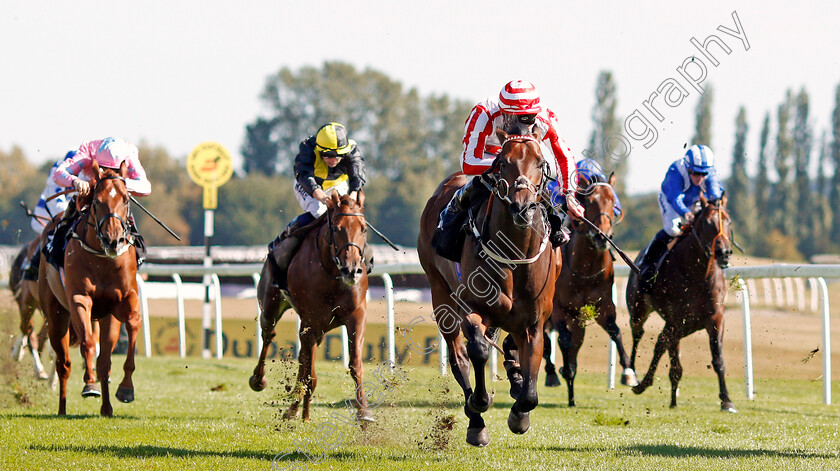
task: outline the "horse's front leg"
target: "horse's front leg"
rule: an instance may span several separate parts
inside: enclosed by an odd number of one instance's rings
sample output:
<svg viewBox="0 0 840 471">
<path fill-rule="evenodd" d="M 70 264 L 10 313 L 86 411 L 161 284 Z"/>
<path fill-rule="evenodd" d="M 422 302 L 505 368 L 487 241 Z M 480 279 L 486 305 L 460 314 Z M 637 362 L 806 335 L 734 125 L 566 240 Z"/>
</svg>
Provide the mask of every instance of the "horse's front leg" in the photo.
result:
<svg viewBox="0 0 840 471">
<path fill-rule="evenodd" d="M 475 377 L 475 387 L 472 394 L 467 400 L 467 407 L 472 411 L 478 413 L 486 412 L 490 407 L 492 403 L 492 397 L 488 394 L 486 386 L 485 367 L 490 355 L 490 345 L 485 336 L 486 327 L 482 323 L 481 317 L 477 313 L 473 312 L 465 317 L 462 326 L 467 342 L 467 354 L 474 367 Z"/>
<path fill-rule="evenodd" d="M 92 300 L 89 295 L 81 294 L 74 294 L 68 297 L 70 300 L 70 322 L 72 327 L 80 340 L 80 347 L 81 353 L 84 359 L 85 366 L 84 381 L 85 385 L 82 392 L 82 397 L 97 397 L 101 396 L 100 388 L 96 383 L 96 379 L 93 373 L 94 369 L 94 360 L 96 356 L 96 340 L 93 334 L 92 322 L 91 318 Z"/>
<path fill-rule="evenodd" d="M 619 358 L 619 362 L 623 369 L 621 380 L 621 384 L 632 387 L 637 385 L 638 382 L 635 371 L 631 366 L 631 361 L 627 354 L 623 345 L 623 339 L 621 331 L 617 325 L 615 305 L 611 301 L 602 304 L 600 308 L 600 314 L 597 319 L 598 324 L 607 332 L 610 338 L 615 345 Z M 636 342 L 634 342 L 634 350 L 635 352 Z"/>
<path fill-rule="evenodd" d="M 722 315 L 719 316 L 713 316 L 707 323 L 706 329 L 709 336 L 713 367 L 718 377 L 720 394 L 719 395 L 721 402 L 721 411 L 734 413 L 738 411 L 730 400 L 725 382 L 725 366 L 722 352 L 723 334 L 724 328 Z"/>
<path fill-rule="evenodd" d="M 520 364 L 522 369 L 523 383 L 522 390 L 511 409 L 508 419 L 508 425 L 511 431 L 518 434 L 526 433 L 530 426 L 529 412 L 538 405 L 537 381 L 544 345 L 543 321 L 541 320 L 527 329 L 521 342 L 516 342 L 521 345 L 520 356 Z"/>
<path fill-rule="evenodd" d="M 523 379 L 520 363 L 519 348 L 513 336 L 508 333 L 503 342 L 502 347 L 504 359 L 503 363 L 510 385 L 509 393 L 512 399 L 517 399 L 522 389 Z"/>
<path fill-rule="evenodd" d="M 365 327 L 365 312 L 363 307 L 359 307 L 355 312 L 351 314 L 345 325 L 347 329 L 348 337 L 348 344 L 350 356 L 348 364 L 351 376 L 355 384 L 357 414 L 357 418 L 363 427 L 369 422 L 374 422 L 375 420 L 370 410 L 363 387 L 363 376 L 364 372 L 363 368 L 362 359 L 364 345 Z"/>
<path fill-rule="evenodd" d="M 261 391 L 268 385 L 265 378 L 266 370 L 265 365 L 268 353 L 276 334 L 275 329 L 276 323 L 282 315 L 290 306 L 279 289 L 272 287 L 270 283 L 271 274 L 269 268 L 264 263 L 258 287 L 258 296 L 260 307 L 260 322 L 262 346 L 257 364 L 249 381 L 250 388 L 255 391 Z"/>
<path fill-rule="evenodd" d="M 126 306 L 126 310 L 125 317 L 121 316 L 117 319 L 126 319 L 122 322 L 126 325 L 126 330 L 128 338 L 126 357 L 123 368 L 124 372 L 124 377 L 117 390 L 115 395 L 116 399 L 124 403 L 134 402 L 135 394 L 132 377 L 135 367 L 136 343 L 142 324 L 142 319 L 139 309 L 139 301 L 135 290 L 125 301 L 122 305 Z"/>
<path fill-rule="evenodd" d="M 109 417 L 113 416 L 113 409 L 110 400 L 109 383 L 109 379 L 111 367 L 111 353 L 119 338 L 121 323 L 112 316 L 109 315 L 99 320 L 100 330 L 100 344 L 101 350 L 97 360 L 97 375 L 102 391 L 102 402 L 100 412 L 102 416 Z"/>
</svg>

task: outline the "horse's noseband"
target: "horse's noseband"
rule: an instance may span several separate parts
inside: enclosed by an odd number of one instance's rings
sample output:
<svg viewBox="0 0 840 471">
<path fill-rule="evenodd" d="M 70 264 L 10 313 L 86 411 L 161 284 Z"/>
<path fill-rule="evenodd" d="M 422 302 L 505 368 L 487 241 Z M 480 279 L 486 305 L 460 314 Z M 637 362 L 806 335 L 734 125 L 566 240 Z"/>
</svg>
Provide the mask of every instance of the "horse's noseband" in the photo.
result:
<svg viewBox="0 0 840 471">
<path fill-rule="evenodd" d="M 106 236 L 103 232 L 103 227 L 110 218 L 114 218 L 118 220 L 122 229 L 122 237 L 127 240 L 129 239 L 130 227 L 128 221 L 115 212 L 111 212 L 97 219 L 97 217 L 94 204 L 91 204 L 91 213 L 96 222 L 95 227 L 97 239 L 98 239 L 103 248 L 109 243 Z M 100 183 L 107 180 L 119 180 L 125 183 L 124 177 L 108 175 L 98 180 L 91 193 L 95 195 Z M 125 204 L 128 209 L 129 206 L 129 202 L 126 200 Z M 126 214 L 130 214 L 130 210 L 127 209 Z"/>
<path fill-rule="evenodd" d="M 349 241 L 336 249 L 335 244 L 335 227 L 332 220 L 332 216 L 341 217 L 347 216 L 352 217 L 360 217 L 364 218 L 364 213 L 337 213 L 327 216 L 330 238 L 330 244 L 332 252 L 331 257 L 336 267 L 337 268 L 341 269 L 342 265 L 340 260 L 338 257 L 340 253 L 346 249 L 353 247 L 358 249 L 361 257 L 364 259 L 364 248 L 353 242 Z"/>
</svg>

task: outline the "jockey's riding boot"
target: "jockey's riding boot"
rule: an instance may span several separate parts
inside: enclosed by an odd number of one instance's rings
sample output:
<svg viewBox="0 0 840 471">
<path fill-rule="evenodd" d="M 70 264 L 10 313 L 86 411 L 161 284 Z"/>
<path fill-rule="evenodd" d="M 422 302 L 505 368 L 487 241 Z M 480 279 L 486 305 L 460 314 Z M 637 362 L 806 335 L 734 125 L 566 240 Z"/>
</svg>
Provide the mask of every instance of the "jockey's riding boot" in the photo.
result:
<svg viewBox="0 0 840 471">
<path fill-rule="evenodd" d="M 557 213 L 550 203 L 543 199 L 542 202 L 544 206 L 546 206 L 550 232 L 549 239 L 553 247 L 559 247 L 569 242 L 571 233 L 570 228 L 570 219 L 568 215 L 564 217 Z"/>
<path fill-rule="evenodd" d="M 365 244 L 363 256 L 367 271 L 367 274 L 370 274 L 374 266 L 374 262 L 373 251 L 370 244 Z"/>
<path fill-rule="evenodd" d="M 34 254 L 22 268 L 23 275 L 23 279 L 33 281 L 37 281 L 38 277 L 40 260 L 40 250 L 35 250 Z"/>
<path fill-rule="evenodd" d="M 129 215 L 129 232 L 133 239 L 132 243 L 135 248 L 138 269 L 145 261 L 146 257 L 146 245 L 144 239 L 136 227 L 133 216 Z"/>
<path fill-rule="evenodd" d="M 293 257 L 303 240 L 305 234 L 299 234 L 291 235 L 291 233 L 304 226 L 312 222 L 315 218 L 308 211 L 298 216 L 290 222 L 284 230 L 273 242 L 269 244 L 269 257 L 271 257 L 276 267 L 273 285 L 284 290 L 288 289 L 287 280 L 287 271 Z"/>
<path fill-rule="evenodd" d="M 652 285 L 653 278 L 655 277 L 657 265 L 660 259 L 667 251 L 667 244 L 671 241 L 672 237 L 663 230 L 660 230 L 655 236 L 649 245 L 640 263 L 640 269 L 641 271 L 639 276 L 643 292 L 649 292 Z"/>
<path fill-rule="evenodd" d="M 436 229 L 436 233 L 443 232 L 450 228 L 455 224 L 463 210 L 468 208 L 475 202 L 489 193 L 487 185 L 481 180 L 482 176 L 478 175 L 458 190 L 455 193 L 445 208 L 440 214 L 439 224 Z"/>
<path fill-rule="evenodd" d="M 72 198 L 69 202 L 60 220 L 56 225 L 45 247 L 46 260 L 51 264 L 57 267 L 63 267 L 64 251 L 68 234 L 72 228 L 75 221 L 78 215 L 75 198 Z"/>
</svg>

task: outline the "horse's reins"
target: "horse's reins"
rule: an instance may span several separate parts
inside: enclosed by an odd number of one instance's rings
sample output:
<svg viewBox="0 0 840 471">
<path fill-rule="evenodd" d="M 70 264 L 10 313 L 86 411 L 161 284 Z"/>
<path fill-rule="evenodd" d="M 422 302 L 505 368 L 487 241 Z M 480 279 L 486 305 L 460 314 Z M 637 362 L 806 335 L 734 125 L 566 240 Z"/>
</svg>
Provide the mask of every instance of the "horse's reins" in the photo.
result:
<svg viewBox="0 0 840 471">
<path fill-rule="evenodd" d="M 345 216 L 354 217 L 360 217 L 364 218 L 364 213 L 335 213 L 331 215 L 328 214 L 327 221 L 329 232 L 331 252 L 332 251 L 331 257 L 336 268 L 340 269 L 341 263 L 338 256 L 342 251 L 351 247 L 356 247 L 359 251 L 360 255 L 364 260 L 364 248 L 353 242 L 349 241 L 337 249 L 335 247 L 335 241 L 334 226 L 332 220 L 332 216 L 341 217 Z M 328 213 L 332 212 L 328 210 Z"/>
<path fill-rule="evenodd" d="M 714 246 L 717 240 L 721 238 L 731 243 L 728 236 L 723 231 L 723 209 L 718 205 L 716 206 L 708 205 L 707 208 L 712 208 L 718 210 L 718 233 L 712 240 L 708 247 L 701 241 L 696 230 L 695 224 L 691 224 L 691 232 L 694 237 L 700 246 L 704 251 L 705 255 L 710 259 L 715 259 L 714 250 Z M 729 253 L 731 253 L 730 249 Z"/>
<path fill-rule="evenodd" d="M 488 257 L 500 263 L 517 265 L 522 264 L 529 264 L 537 261 L 547 247 L 550 231 L 544 227 L 542 240 L 538 251 L 534 256 L 520 259 L 509 259 L 494 252 L 485 242 L 481 231 L 476 227 L 474 218 L 470 217 L 469 222 L 473 234 Z M 548 179 L 548 163 L 543 159 L 541 164 L 542 176 L 539 185 L 535 185 L 522 174 L 514 181 L 513 187 L 515 191 L 525 189 L 532 191 L 537 195 L 541 195 Z M 502 201 L 510 205 L 512 201 L 509 195 L 512 186 L 505 179 L 496 177 L 494 184 L 491 188 L 491 192 Z M 522 135 L 511 135 L 506 138 L 501 147 L 504 148 L 508 142 L 533 142 L 539 144 L 535 137 Z M 492 197 L 487 205 L 483 233 L 487 233 L 487 226 L 493 201 Z M 494 176 L 499 161 L 497 156 L 488 174 Z M 544 209 L 538 201 L 529 204 L 528 208 L 535 206 L 544 213 Z M 543 225 L 546 226 L 546 218 L 542 217 Z"/>
<path fill-rule="evenodd" d="M 105 237 L 102 233 L 102 228 L 109 218 L 114 218 L 120 222 L 125 238 L 130 241 L 122 247 L 115 256 L 119 256 L 125 253 L 133 242 L 130 236 L 130 231 L 128 222 L 115 212 L 108 213 L 99 219 L 96 214 L 95 205 L 91 202 L 88 214 L 93 217 L 96 224 L 92 223 L 89 217 L 87 219 L 87 225 L 95 228 L 96 236 L 100 243 L 101 248 L 105 245 Z M 104 250 L 98 250 L 88 245 L 78 234 L 74 229 L 70 237 L 78 240 L 83 249 L 90 253 L 103 258 L 111 258 L 106 254 Z M 95 195 L 98 187 L 101 182 L 108 180 L 121 180 L 125 185 L 125 179 L 119 176 L 112 175 L 108 175 L 99 179 L 91 190 L 91 195 Z M 127 214 L 130 214 L 130 201 L 125 201 Z"/>
</svg>

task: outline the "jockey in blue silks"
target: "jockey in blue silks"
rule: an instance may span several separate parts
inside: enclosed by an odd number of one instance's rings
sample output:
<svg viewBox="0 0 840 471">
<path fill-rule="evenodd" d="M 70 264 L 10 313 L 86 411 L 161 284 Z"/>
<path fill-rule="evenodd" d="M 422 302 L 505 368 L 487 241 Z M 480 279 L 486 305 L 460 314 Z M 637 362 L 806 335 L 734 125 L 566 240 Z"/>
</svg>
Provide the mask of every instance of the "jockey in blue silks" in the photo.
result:
<svg viewBox="0 0 840 471">
<path fill-rule="evenodd" d="M 717 200 L 723 196 L 724 190 L 714 168 L 714 157 L 710 148 L 704 145 L 694 145 L 680 158 L 670 165 L 664 179 L 659 196 L 659 203 L 663 226 L 648 246 L 640 263 L 642 287 L 650 289 L 649 282 L 656 272 L 656 266 L 661 258 L 667 251 L 668 243 L 682 232 L 682 227 L 692 222 L 694 218 L 695 206 L 703 192 L 707 200 Z"/>
<path fill-rule="evenodd" d="M 605 174 L 601 166 L 597 161 L 588 158 L 576 162 L 576 180 L 578 189 L 583 188 L 592 183 L 608 183 L 609 179 Z M 547 185 L 547 189 L 551 197 L 551 206 L 565 208 L 566 198 L 562 191 L 558 191 L 558 183 L 552 180 Z M 620 200 L 614 189 L 613 192 L 615 202 L 614 209 L 614 214 L 617 218 L 623 212 Z M 570 221 L 566 218 L 563 226 L 564 238 L 568 239 L 570 232 L 568 228 Z"/>
</svg>

